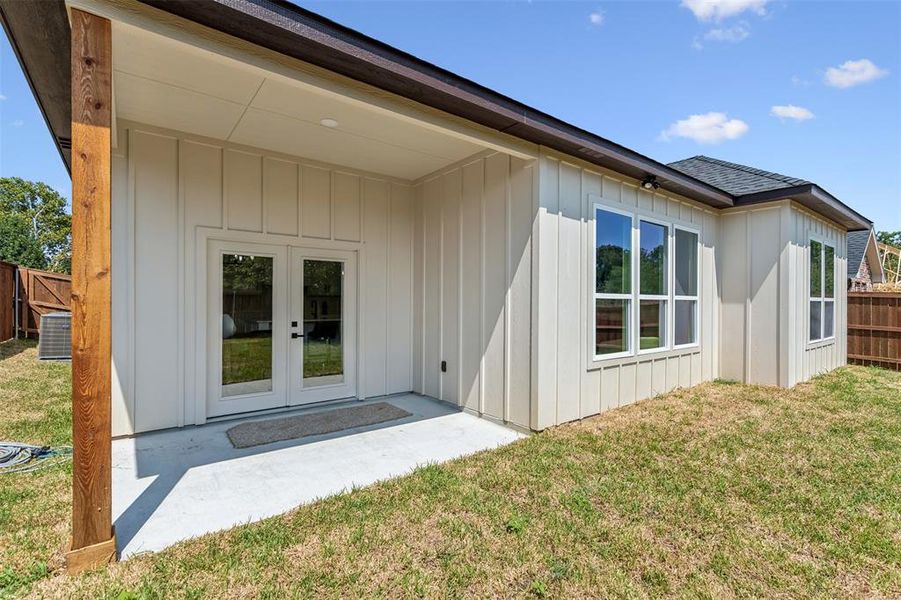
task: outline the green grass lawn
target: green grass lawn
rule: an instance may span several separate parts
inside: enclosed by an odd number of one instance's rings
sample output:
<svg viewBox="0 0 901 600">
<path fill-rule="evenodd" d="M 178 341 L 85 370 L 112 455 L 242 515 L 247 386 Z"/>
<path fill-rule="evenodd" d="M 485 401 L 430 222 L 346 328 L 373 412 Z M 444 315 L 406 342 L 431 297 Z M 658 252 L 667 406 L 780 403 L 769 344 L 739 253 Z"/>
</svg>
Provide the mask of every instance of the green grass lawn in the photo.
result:
<svg viewBox="0 0 901 600">
<path fill-rule="evenodd" d="M 246 337 L 223 340 L 222 362 L 223 366 L 222 381 L 223 385 L 244 382 L 271 379 L 272 341 L 270 337 Z M 307 378 L 341 374 L 343 370 L 342 346 L 321 341 L 305 341 L 304 346 L 304 356 L 303 377 Z"/>
<path fill-rule="evenodd" d="M 64 466 L 36 475 L 0 476 L 0 559 L 3 563 L 0 586 L 7 594 L 70 598 L 431 597 L 439 596 L 640 597 L 673 595 L 695 597 L 900 597 L 901 586 L 901 373 L 850 366 L 788 390 L 715 382 L 662 396 L 580 422 L 546 431 L 513 444 L 305 506 L 282 516 L 185 542 L 166 550 L 73 578 L 59 570 L 67 536 L 69 471 Z M 67 368 L 34 362 L 34 349 L 5 344 L 0 351 L 0 391 L 5 409 L 0 415 L 0 438 L 67 442 Z"/>
<path fill-rule="evenodd" d="M 272 363 L 272 337 L 243 337 L 224 339 L 222 347 L 222 385 L 271 379 L 272 375 L 271 367 Z"/>
</svg>

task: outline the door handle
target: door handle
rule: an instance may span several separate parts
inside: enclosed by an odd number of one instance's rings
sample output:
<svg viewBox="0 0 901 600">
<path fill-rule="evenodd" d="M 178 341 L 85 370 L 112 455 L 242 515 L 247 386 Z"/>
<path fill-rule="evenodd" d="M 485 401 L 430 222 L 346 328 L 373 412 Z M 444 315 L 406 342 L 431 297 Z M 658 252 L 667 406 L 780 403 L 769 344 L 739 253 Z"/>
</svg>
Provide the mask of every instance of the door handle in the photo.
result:
<svg viewBox="0 0 901 600">
<path fill-rule="evenodd" d="M 301 338 L 305 337 L 304 336 L 304 334 L 292 333 L 291 336 L 292 339 Z"/>
</svg>

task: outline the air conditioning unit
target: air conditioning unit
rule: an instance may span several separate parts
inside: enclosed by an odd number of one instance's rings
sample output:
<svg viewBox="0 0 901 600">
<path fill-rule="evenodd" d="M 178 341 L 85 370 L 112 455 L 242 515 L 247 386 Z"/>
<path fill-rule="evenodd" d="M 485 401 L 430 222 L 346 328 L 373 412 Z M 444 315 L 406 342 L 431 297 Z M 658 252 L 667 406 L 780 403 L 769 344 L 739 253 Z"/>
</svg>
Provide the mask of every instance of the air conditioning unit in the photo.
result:
<svg viewBox="0 0 901 600">
<path fill-rule="evenodd" d="M 64 360 L 71 359 L 71 314 L 67 312 L 57 312 L 42 315 L 39 328 L 38 359 L 43 360 Z"/>
</svg>

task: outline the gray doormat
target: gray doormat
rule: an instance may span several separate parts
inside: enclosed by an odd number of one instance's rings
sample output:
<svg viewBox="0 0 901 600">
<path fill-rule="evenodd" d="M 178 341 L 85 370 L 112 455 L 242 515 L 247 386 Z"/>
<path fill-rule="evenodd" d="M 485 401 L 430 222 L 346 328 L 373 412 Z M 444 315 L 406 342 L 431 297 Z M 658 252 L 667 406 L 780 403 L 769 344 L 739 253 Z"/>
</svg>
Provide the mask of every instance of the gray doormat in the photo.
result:
<svg viewBox="0 0 901 600">
<path fill-rule="evenodd" d="M 280 441 L 330 433 L 400 419 L 412 414 L 387 402 L 378 402 L 359 406 L 322 411 L 314 413 L 260 421 L 248 422 L 233 427 L 226 432 L 229 439 L 235 448 L 246 448 Z"/>
</svg>

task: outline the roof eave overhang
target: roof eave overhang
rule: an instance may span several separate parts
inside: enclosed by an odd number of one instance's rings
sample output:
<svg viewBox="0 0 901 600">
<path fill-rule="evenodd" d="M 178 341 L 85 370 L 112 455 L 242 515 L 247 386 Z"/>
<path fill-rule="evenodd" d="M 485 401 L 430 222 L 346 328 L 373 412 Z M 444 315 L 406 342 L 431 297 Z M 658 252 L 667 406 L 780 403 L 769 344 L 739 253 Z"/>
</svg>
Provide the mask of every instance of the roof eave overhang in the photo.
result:
<svg viewBox="0 0 901 600">
<path fill-rule="evenodd" d="M 23 72 L 66 168 L 71 171 L 71 109 L 70 32 L 68 18 L 64 3 L 60 1 L 26 2 L 19 0 L 0 0 L 0 20 Z"/>
<path fill-rule="evenodd" d="M 872 222 L 867 219 L 840 201 L 825 190 L 814 184 L 805 184 L 803 185 L 790 187 L 739 196 L 735 199 L 735 206 L 743 206 L 788 199 L 793 200 L 843 227 L 848 231 L 866 230 L 872 228 Z"/>
<path fill-rule="evenodd" d="M 260 46 L 323 68 L 515 137 L 573 156 L 637 179 L 653 174 L 662 188 L 717 208 L 731 207 L 734 201 L 729 194 L 631 150 L 536 110 L 482 86 L 282 0 L 214 0 L 207 2 L 188 0 L 138 0 L 145 4 Z"/>
</svg>

